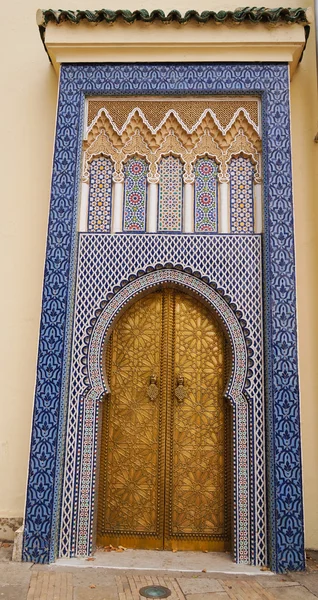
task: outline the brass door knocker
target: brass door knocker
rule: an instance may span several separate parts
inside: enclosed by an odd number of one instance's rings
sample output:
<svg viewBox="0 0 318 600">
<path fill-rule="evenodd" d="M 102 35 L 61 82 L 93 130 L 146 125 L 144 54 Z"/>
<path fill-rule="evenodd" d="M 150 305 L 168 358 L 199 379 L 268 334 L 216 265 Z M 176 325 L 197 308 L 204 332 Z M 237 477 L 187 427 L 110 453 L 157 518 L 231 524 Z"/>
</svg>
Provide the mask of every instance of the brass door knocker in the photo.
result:
<svg viewBox="0 0 318 600">
<path fill-rule="evenodd" d="M 153 403 L 157 398 L 159 393 L 159 389 L 157 383 L 157 377 L 154 375 L 153 374 L 150 378 L 150 384 L 149 384 L 147 392 L 148 396 Z"/>
<path fill-rule="evenodd" d="M 184 387 L 184 377 L 180 376 L 178 376 L 177 379 L 177 386 L 175 390 L 175 394 L 179 403 L 183 403 L 186 397 L 186 391 Z"/>
</svg>

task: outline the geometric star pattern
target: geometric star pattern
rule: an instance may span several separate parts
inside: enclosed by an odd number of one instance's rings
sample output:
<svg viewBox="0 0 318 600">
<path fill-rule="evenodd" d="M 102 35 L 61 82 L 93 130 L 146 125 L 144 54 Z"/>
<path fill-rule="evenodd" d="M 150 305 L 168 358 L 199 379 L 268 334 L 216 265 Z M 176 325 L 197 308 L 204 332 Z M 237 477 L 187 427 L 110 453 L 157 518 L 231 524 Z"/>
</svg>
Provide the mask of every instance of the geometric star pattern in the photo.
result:
<svg viewBox="0 0 318 600">
<path fill-rule="evenodd" d="M 230 183 L 230 201 L 231 233 L 253 233 L 254 229 L 254 215 L 253 188 L 254 168 L 249 159 L 240 156 L 232 159 L 229 167 Z"/>
</svg>

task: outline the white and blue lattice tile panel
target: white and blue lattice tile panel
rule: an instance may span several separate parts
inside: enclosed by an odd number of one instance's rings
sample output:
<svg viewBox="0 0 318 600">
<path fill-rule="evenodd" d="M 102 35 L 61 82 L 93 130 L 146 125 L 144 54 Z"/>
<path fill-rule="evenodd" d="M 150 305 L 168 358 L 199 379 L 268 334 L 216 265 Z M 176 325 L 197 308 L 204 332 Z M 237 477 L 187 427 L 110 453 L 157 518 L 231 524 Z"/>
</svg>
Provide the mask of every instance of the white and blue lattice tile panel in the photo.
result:
<svg viewBox="0 0 318 600">
<path fill-rule="evenodd" d="M 237 475 L 237 487 L 247 520 L 241 519 L 238 534 L 236 555 L 241 562 L 255 562 L 260 565 L 266 562 L 265 450 L 264 427 L 262 299 L 261 236 L 147 235 L 132 236 L 128 234 L 119 236 L 80 234 L 78 265 L 75 320 L 73 332 L 73 361 L 71 370 L 64 480 L 60 552 L 61 556 L 88 555 L 92 549 L 92 533 L 95 491 L 89 482 L 94 481 L 97 432 L 98 424 L 96 415 L 95 425 L 85 428 L 85 411 L 89 412 L 89 421 L 96 400 L 83 405 L 83 413 L 78 411 L 78 401 L 87 395 L 87 374 L 83 369 L 88 350 L 91 345 L 90 334 L 92 323 L 114 291 L 141 274 L 165 265 L 177 267 L 176 272 L 180 274 L 180 282 L 182 273 L 198 273 L 203 281 L 209 281 L 227 301 L 234 313 L 228 319 L 233 320 L 237 314 L 244 330 L 248 331 L 248 346 L 246 351 L 250 364 L 245 364 L 242 373 L 247 412 L 237 428 L 234 444 L 237 448 L 236 465 L 241 464 L 241 473 Z M 82 431 L 86 431 L 85 457 L 81 458 Z M 129 297 L 128 288 L 124 288 L 124 298 Z M 102 341 L 96 343 L 102 353 Z M 234 519 L 238 522 L 238 516 L 234 508 Z M 249 431 L 248 423 L 250 418 L 253 425 Z M 256 529 L 251 513 L 257 524 Z M 224 321 L 224 312 L 220 315 Z"/>
</svg>

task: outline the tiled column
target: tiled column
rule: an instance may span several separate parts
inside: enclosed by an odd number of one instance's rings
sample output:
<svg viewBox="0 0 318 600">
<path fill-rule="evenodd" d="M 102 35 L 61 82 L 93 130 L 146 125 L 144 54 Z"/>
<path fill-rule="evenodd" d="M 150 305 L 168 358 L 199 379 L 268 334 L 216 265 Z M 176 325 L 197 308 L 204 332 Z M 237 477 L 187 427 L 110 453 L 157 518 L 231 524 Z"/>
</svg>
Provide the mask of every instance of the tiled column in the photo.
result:
<svg viewBox="0 0 318 600">
<path fill-rule="evenodd" d="M 158 183 L 148 183 L 148 191 L 147 214 L 147 232 L 157 232 L 157 224 L 158 202 Z"/>
<path fill-rule="evenodd" d="M 88 213 L 89 191 L 89 184 L 84 182 L 82 183 L 81 194 L 80 212 L 79 225 L 79 230 L 80 232 L 84 232 L 88 231 Z"/>
<path fill-rule="evenodd" d="M 262 198 L 262 186 L 259 182 L 259 184 L 255 184 L 254 189 L 254 233 L 262 233 L 263 231 L 263 221 Z"/>
<path fill-rule="evenodd" d="M 219 233 L 230 233 L 230 205 L 229 188 L 229 184 L 226 182 L 224 182 L 219 184 Z"/>
<path fill-rule="evenodd" d="M 190 183 L 185 183 L 183 190 L 184 194 L 183 199 L 184 206 L 183 211 L 183 215 L 184 219 L 183 224 L 183 231 L 186 233 L 192 233 L 194 230 L 194 184 Z"/>
<path fill-rule="evenodd" d="M 123 200 L 124 184 L 121 182 L 115 182 L 113 185 L 113 203 L 112 226 L 112 233 L 122 232 L 123 212 Z"/>
</svg>

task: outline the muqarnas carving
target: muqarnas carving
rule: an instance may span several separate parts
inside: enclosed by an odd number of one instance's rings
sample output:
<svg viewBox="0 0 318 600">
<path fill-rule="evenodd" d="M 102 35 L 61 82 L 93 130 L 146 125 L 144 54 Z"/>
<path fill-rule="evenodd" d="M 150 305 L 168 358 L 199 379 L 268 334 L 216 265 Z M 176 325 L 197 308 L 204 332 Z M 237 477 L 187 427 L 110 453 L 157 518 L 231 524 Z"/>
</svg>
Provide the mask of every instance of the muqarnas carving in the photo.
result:
<svg viewBox="0 0 318 600">
<path fill-rule="evenodd" d="M 175 99 L 139 100 L 89 100 L 87 132 L 83 144 L 83 182 L 90 181 L 88 230 L 110 232 L 111 228 L 111 207 L 114 202 L 110 178 L 114 184 L 124 183 L 122 230 L 126 232 L 142 232 L 146 230 L 148 192 L 149 184 L 158 184 L 157 198 L 158 204 L 157 232 L 182 232 L 184 225 L 184 184 L 193 185 L 194 204 L 193 231 L 197 233 L 215 233 L 219 231 L 218 205 L 219 183 L 230 183 L 230 197 L 231 233 L 254 232 L 254 184 L 261 183 L 261 141 L 258 117 L 259 102 L 255 100 L 200 100 L 184 102 Z M 107 168 L 108 180 L 100 181 L 98 191 L 92 183 L 96 168 L 96 159 L 108 159 Z M 244 202 L 238 190 L 238 185 L 243 186 Z M 104 209 L 100 204 L 100 196 L 103 195 Z M 246 177 L 242 185 L 242 175 Z"/>
</svg>

